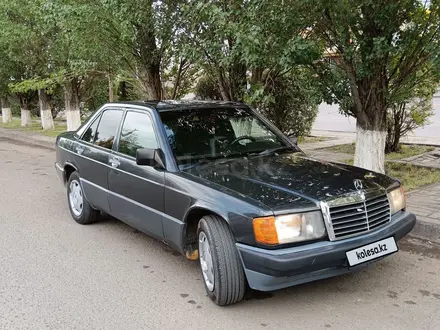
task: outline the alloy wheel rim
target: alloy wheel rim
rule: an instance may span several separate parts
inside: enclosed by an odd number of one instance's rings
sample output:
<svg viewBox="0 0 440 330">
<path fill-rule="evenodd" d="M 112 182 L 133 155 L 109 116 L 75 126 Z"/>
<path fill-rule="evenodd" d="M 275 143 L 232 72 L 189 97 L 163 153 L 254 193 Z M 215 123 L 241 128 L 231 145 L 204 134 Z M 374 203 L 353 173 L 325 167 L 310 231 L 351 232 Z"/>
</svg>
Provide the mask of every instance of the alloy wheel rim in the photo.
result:
<svg viewBox="0 0 440 330">
<path fill-rule="evenodd" d="M 199 235 L 199 256 L 202 272 L 207 289 L 212 292 L 214 289 L 214 279 L 215 279 L 214 275 L 213 262 L 209 244 L 206 234 L 202 230 Z"/>
<path fill-rule="evenodd" d="M 83 195 L 81 187 L 78 181 L 76 180 L 72 180 L 69 187 L 69 204 L 70 202 L 71 209 L 75 216 L 79 216 L 82 214 L 83 208 Z"/>
</svg>

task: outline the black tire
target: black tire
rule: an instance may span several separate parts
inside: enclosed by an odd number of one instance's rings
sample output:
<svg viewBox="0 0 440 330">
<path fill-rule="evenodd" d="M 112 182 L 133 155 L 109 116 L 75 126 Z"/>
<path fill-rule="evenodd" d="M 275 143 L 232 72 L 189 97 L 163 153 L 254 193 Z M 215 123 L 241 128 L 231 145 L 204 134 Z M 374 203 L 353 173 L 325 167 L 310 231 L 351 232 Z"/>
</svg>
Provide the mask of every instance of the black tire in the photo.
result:
<svg viewBox="0 0 440 330">
<path fill-rule="evenodd" d="M 235 244 L 235 240 L 232 232 L 227 223 L 221 218 L 214 216 L 205 216 L 200 221 L 198 227 L 198 239 L 202 231 L 206 235 L 213 262 L 214 284 L 213 291 L 209 290 L 205 280 L 204 282 L 206 291 L 211 300 L 218 305 L 223 306 L 233 304 L 242 300 L 244 296 L 246 288 L 246 280 L 242 264 Z"/>
<path fill-rule="evenodd" d="M 70 212 L 74 220 L 78 223 L 83 225 L 90 224 L 95 222 L 99 219 L 100 211 L 95 209 L 90 205 L 86 199 L 82 190 L 82 187 L 80 183 L 80 178 L 78 172 L 74 171 L 70 176 L 67 185 L 67 199 Z M 72 208 L 69 197 L 71 190 L 71 185 L 73 181 L 78 183 L 81 191 L 82 197 L 82 210 L 80 214 L 76 214 Z"/>
</svg>

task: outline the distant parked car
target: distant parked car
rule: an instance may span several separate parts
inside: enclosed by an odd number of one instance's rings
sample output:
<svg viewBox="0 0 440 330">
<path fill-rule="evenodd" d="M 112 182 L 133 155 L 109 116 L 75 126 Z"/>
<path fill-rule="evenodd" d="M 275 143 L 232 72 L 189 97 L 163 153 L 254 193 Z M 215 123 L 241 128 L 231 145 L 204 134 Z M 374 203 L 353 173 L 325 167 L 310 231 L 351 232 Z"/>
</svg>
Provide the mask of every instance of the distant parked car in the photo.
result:
<svg viewBox="0 0 440 330">
<path fill-rule="evenodd" d="M 416 217 L 406 211 L 404 192 L 398 181 L 387 176 L 351 166 L 320 161 L 307 157 L 293 141 L 284 135 L 267 120 L 244 104 L 217 102 L 169 102 L 107 103 L 76 131 L 62 134 L 56 140 L 56 169 L 67 188 L 68 205 L 75 221 L 83 225 L 95 222 L 103 211 L 152 236 L 163 241 L 190 259 L 199 260 L 208 296 L 218 305 L 228 305 L 239 301 L 243 298 L 247 285 L 256 290 L 269 291 L 341 274 L 358 269 L 364 264 L 398 251 L 396 242 L 412 230 Z"/>
</svg>

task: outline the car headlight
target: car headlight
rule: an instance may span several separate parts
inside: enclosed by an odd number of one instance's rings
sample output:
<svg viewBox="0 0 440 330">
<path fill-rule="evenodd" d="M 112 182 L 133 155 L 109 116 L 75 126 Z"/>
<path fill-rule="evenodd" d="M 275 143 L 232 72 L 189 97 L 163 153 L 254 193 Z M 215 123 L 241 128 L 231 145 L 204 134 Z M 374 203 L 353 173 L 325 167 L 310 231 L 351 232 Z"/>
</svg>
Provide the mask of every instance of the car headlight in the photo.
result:
<svg viewBox="0 0 440 330">
<path fill-rule="evenodd" d="M 399 188 L 395 189 L 388 193 L 388 197 L 390 204 L 391 213 L 392 215 L 406 208 L 406 200 L 404 191 L 402 186 Z"/>
<path fill-rule="evenodd" d="M 263 244 L 272 245 L 289 243 L 317 239 L 323 237 L 326 233 L 323 219 L 321 211 L 316 211 L 314 212 L 300 213 L 294 214 L 256 218 L 253 219 L 253 227 L 256 241 Z"/>
</svg>

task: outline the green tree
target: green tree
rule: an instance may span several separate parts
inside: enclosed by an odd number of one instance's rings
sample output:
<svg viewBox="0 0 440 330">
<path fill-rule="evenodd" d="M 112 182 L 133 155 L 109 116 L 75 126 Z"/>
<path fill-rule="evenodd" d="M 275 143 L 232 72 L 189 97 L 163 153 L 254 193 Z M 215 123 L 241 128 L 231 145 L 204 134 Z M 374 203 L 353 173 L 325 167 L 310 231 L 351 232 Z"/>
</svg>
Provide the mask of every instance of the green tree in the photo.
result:
<svg viewBox="0 0 440 330">
<path fill-rule="evenodd" d="M 289 135 L 293 135 L 299 137 L 309 134 L 318 111 L 318 106 L 321 101 L 321 95 L 316 83 L 316 80 L 308 69 L 303 67 L 298 67 L 288 73 L 277 77 L 260 90 L 254 90 L 247 99 L 249 103 L 256 104 L 259 110 L 277 126 L 280 130 Z"/>
<path fill-rule="evenodd" d="M 10 103 L 19 103 L 21 108 L 22 115 L 22 125 L 26 126 L 30 124 L 30 108 L 35 102 L 36 93 L 15 93 L 8 88 L 10 84 L 19 82 L 30 77 L 31 73 L 38 59 L 34 50 L 36 45 L 39 45 L 38 37 L 32 34 L 31 28 L 34 24 L 34 20 L 26 17 L 31 17 L 32 7 L 25 3 L 18 4 L 13 1 L 5 0 L 0 3 L 0 35 L 0 95 L 4 109 L 3 114 L 3 121 L 8 123 L 12 118 L 12 114 L 10 108 Z"/>
<path fill-rule="evenodd" d="M 2 39 L 7 45 L 8 56 L 20 70 L 17 74 L 10 79 L 8 84 L 10 91 L 18 95 L 27 95 L 32 94 L 32 91 L 38 91 L 40 110 L 40 116 L 43 129 L 49 129 L 54 127 L 51 108 L 51 93 L 53 89 L 53 82 L 49 79 L 53 73 L 52 52 L 51 41 L 56 33 L 52 23 L 46 20 L 43 14 L 47 7 L 49 2 L 42 0 L 28 0 L 18 3 L 11 0 L 4 0 L 0 4 L 1 19 L 4 25 L 2 32 Z M 24 102 L 20 102 L 22 105 L 22 112 L 24 115 L 22 119 L 22 124 L 28 124 L 30 118 L 28 106 Z M 20 101 L 26 101 L 26 97 Z"/>
<path fill-rule="evenodd" d="M 62 86 L 64 97 L 64 108 L 67 120 L 68 130 L 75 130 L 81 125 L 81 108 L 85 100 L 89 98 L 90 83 L 96 83 L 100 80 L 109 81 L 109 99 L 113 100 L 111 87 L 112 81 L 111 74 L 118 65 L 118 57 L 112 57 L 99 41 L 99 36 L 96 32 L 96 25 L 100 26 L 95 14 L 97 10 L 95 2 L 88 0 L 54 0 L 45 12 L 48 21 L 56 22 L 57 37 L 53 39 L 52 55 L 57 78 L 56 82 Z"/>
<path fill-rule="evenodd" d="M 318 36 L 329 53 L 336 55 L 336 59 L 323 68 L 323 64 L 315 66 L 323 81 L 331 83 L 326 85 L 331 97 L 340 101 L 341 109 L 357 118 L 357 138 L 354 164 L 366 168 L 384 173 L 384 156 L 387 131 L 387 112 L 412 85 L 413 89 L 421 83 L 417 76 L 418 72 L 437 57 L 440 51 L 438 34 L 440 26 L 439 1 L 422 2 L 417 0 L 398 0 L 382 1 L 360 0 L 346 0 L 336 1 L 320 0 L 310 5 L 308 15 L 314 17 L 313 32 Z M 335 77 L 341 79 L 335 84 Z"/>
<path fill-rule="evenodd" d="M 397 98 L 388 110 L 387 119 L 387 125 L 386 152 L 396 152 L 400 150 L 400 140 L 408 133 L 419 127 L 423 126 L 429 123 L 429 118 L 434 114 L 432 105 L 433 97 L 438 85 L 439 73 L 434 66 L 429 66 L 413 74 L 420 80 L 416 85 L 410 84 L 405 92 L 400 94 L 400 100 Z"/>
<path fill-rule="evenodd" d="M 216 81 L 212 76 L 205 73 L 205 74 L 200 77 L 194 89 L 195 96 L 199 99 L 206 100 L 221 100 L 222 98 L 218 88 L 218 85 Z"/>
<path fill-rule="evenodd" d="M 183 7 L 179 22 L 183 32 L 179 37 L 182 41 L 182 49 L 185 56 L 198 65 L 215 80 L 223 100 L 227 101 L 236 100 L 243 100 L 246 90 L 246 65 L 243 54 L 237 44 L 237 36 L 239 32 L 239 22 L 244 20 L 251 3 L 243 1 L 232 1 L 228 0 L 212 1 L 206 0 L 202 1 L 188 1 Z"/>
<path fill-rule="evenodd" d="M 307 120 L 309 128 L 305 129 L 292 126 L 295 118 L 312 118 L 316 115 L 315 90 L 310 94 L 309 88 L 299 88 L 298 82 L 312 76 L 304 74 L 305 68 L 299 69 L 300 65 L 309 64 L 320 56 L 319 45 L 309 37 L 309 21 L 298 15 L 303 5 L 298 1 L 272 1 L 268 0 L 252 1 L 240 1 L 221 0 L 217 1 L 190 1 L 183 8 L 181 19 L 184 33 L 183 50 L 187 57 L 200 66 L 204 73 L 204 77 L 197 86 L 197 96 L 208 95 L 215 98 L 217 93 L 206 88 L 214 81 L 223 100 L 248 101 L 267 115 L 283 130 L 304 133 L 310 129 L 311 122 Z M 293 99 L 311 101 L 302 106 Z M 300 77 L 293 77 L 300 72 Z M 296 116 L 303 111 L 303 116 Z"/>
<path fill-rule="evenodd" d="M 4 44 L 0 44 L 0 105 L 3 123 L 9 123 L 12 119 L 12 113 L 10 103 L 10 97 L 8 89 L 8 82 L 10 81 L 12 72 L 12 65 L 13 65 L 8 57 L 4 48 Z"/>
<path fill-rule="evenodd" d="M 22 108 L 22 122 L 26 122 L 30 117 L 29 107 L 30 97 L 38 92 L 41 122 L 44 129 L 53 128 L 53 116 L 62 109 L 66 109 L 67 125 L 69 130 L 75 130 L 80 124 L 80 109 L 85 100 L 90 98 L 90 83 L 99 80 L 111 80 L 110 73 L 117 64 L 117 57 L 112 57 L 104 48 L 100 48 L 99 37 L 95 30 L 101 17 L 92 15 L 97 12 L 95 1 L 85 0 L 36 0 L 32 1 L 28 0 L 18 3 L 9 0 L 5 0 L 1 5 L 2 20 L 6 27 L 2 36 L 7 43 L 10 57 L 16 65 L 23 69 L 9 82 L 10 90 L 19 97 Z M 64 99 L 62 105 L 58 100 Z"/>
<path fill-rule="evenodd" d="M 96 31 L 102 45 L 114 56 L 120 58 L 123 68 L 123 75 L 130 76 L 129 83 L 133 84 L 134 89 L 139 91 L 143 98 L 160 99 L 164 96 L 162 92 L 161 70 L 166 68 L 162 64 L 165 58 L 169 56 L 177 31 L 176 25 L 179 15 L 181 1 L 133 0 L 98 0 L 96 6 L 96 16 L 101 18 L 97 25 L 100 28 Z"/>
</svg>

